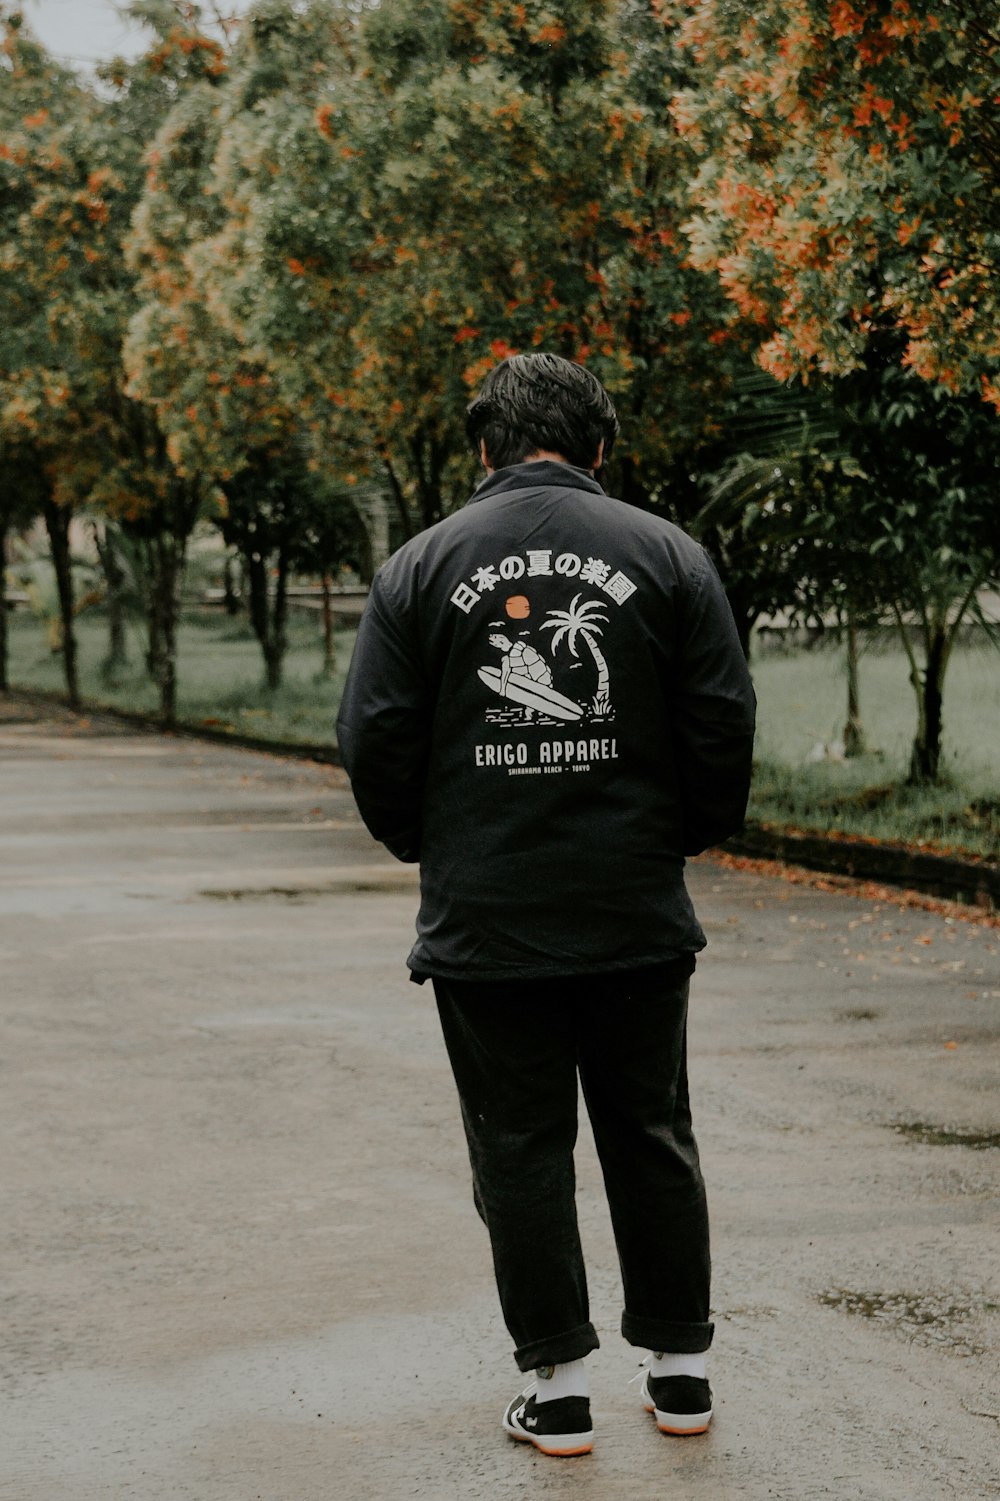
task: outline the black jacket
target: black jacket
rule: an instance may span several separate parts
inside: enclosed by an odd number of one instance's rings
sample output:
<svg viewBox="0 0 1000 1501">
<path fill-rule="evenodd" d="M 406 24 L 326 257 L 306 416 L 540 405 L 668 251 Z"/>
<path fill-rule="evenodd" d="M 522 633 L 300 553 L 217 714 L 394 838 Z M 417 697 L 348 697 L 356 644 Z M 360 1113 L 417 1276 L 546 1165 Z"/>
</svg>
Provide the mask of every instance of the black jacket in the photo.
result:
<svg viewBox="0 0 1000 1501">
<path fill-rule="evenodd" d="M 371 833 L 402 861 L 421 861 L 421 896 L 417 941 L 407 961 L 415 974 L 474 979 L 560 975 L 637 967 L 699 949 L 706 943 L 683 884 L 683 858 L 724 839 L 742 825 L 750 779 L 755 697 L 728 603 L 705 551 L 674 525 L 609 498 L 589 472 L 541 460 L 498 471 L 484 481 L 467 506 L 404 545 L 377 574 L 363 618 L 338 720 L 339 743 L 360 811 Z"/>
</svg>

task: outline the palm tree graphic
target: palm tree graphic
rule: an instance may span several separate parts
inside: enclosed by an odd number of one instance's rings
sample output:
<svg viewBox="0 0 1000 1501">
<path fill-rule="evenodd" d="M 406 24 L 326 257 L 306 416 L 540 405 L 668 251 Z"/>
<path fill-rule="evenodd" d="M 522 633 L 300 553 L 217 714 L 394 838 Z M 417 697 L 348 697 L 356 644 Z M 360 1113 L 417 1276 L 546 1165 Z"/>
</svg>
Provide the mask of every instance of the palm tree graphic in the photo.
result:
<svg viewBox="0 0 1000 1501">
<path fill-rule="evenodd" d="M 598 674 L 597 688 L 591 705 L 593 715 L 608 716 L 611 712 L 609 671 L 606 660 L 596 643 L 596 638 L 602 634 L 597 622 L 607 623 L 607 616 L 602 613 L 603 602 L 592 600 L 577 608 L 581 596 L 579 592 L 573 599 L 569 610 L 551 610 L 546 612 L 551 618 L 542 623 L 541 629 L 555 629 L 551 643 L 553 654 L 564 640 L 573 656 L 578 658 L 577 635 L 582 636 L 591 652 Z"/>
</svg>

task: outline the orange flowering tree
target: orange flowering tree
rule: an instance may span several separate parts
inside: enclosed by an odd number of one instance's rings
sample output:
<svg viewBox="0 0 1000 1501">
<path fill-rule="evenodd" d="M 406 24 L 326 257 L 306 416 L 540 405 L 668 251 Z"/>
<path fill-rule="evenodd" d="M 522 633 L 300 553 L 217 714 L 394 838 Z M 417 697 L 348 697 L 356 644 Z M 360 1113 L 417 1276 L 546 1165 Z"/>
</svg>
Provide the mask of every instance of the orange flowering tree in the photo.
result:
<svg viewBox="0 0 1000 1501">
<path fill-rule="evenodd" d="M 769 0 L 750 9 L 720 0 L 663 0 L 658 9 L 689 69 L 669 108 L 698 162 L 686 227 L 692 262 L 719 281 L 764 368 L 781 382 L 796 377 L 822 388 L 832 408 L 839 449 L 850 456 L 855 481 L 832 492 L 826 509 L 804 508 L 802 524 L 829 540 L 848 533 L 849 545 L 831 575 L 842 590 L 860 545 L 872 559 L 866 575 L 869 597 L 895 619 L 909 661 L 918 717 L 910 773 L 914 781 L 936 781 L 940 771 L 944 674 L 957 632 L 976 607 L 977 592 L 1000 574 L 1000 531 L 990 477 L 1000 459 L 1000 295 L 1000 26 L 975 0 L 857 0 Z"/>
<path fill-rule="evenodd" d="M 88 312 L 94 309 L 93 267 L 98 259 L 108 217 L 108 193 L 115 191 L 111 175 L 81 149 L 93 120 L 93 101 L 68 71 L 53 61 L 24 28 L 18 11 L 0 13 L 0 356 L 0 461 L 7 496 L 1 506 L 7 518 L 30 497 L 33 509 L 44 516 L 50 540 L 62 621 L 62 646 L 68 697 L 74 706 L 79 700 L 68 527 L 75 492 L 66 482 L 64 454 L 80 440 L 86 418 L 74 398 L 73 372 L 81 372 L 88 387 L 93 350 Z M 72 314 L 62 299 L 62 291 L 72 281 L 80 297 Z"/>
<path fill-rule="evenodd" d="M 134 531 L 145 575 L 151 668 L 159 685 L 163 715 L 169 723 L 174 717 L 177 597 L 185 545 L 201 501 L 201 488 L 177 475 L 151 411 L 126 395 L 121 341 L 135 305 L 132 279 L 124 260 L 123 242 L 142 184 L 144 143 L 190 79 L 220 73 L 221 48 L 197 30 L 196 8 L 167 0 L 145 0 L 134 8 L 157 27 L 159 37 L 149 55 L 131 67 L 115 62 L 106 70 L 101 91 L 87 86 L 57 65 L 29 35 L 18 13 L 8 10 L 0 28 L 6 87 L 0 107 L 6 119 L 0 163 L 5 304 L 0 344 L 0 431 L 37 459 L 61 602 L 67 686 L 72 702 L 77 696 L 68 524 L 71 506 L 85 503 L 113 514 Z"/>
<path fill-rule="evenodd" d="M 309 455 L 303 418 L 275 374 L 271 339 L 248 322 L 247 310 L 257 307 L 256 267 L 248 232 L 250 207 L 261 186 L 261 163 L 254 128 L 260 115 L 292 92 L 296 77 L 324 59 L 314 37 L 288 8 L 271 6 L 253 14 L 233 47 L 225 88 L 208 79 L 184 91 L 148 149 L 146 182 L 126 251 L 141 300 L 124 345 L 130 393 L 152 408 L 179 476 L 209 478 L 213 488 L 212 516 L 226 539 L 242 556 L 250 619 L 262 651 L 268 687 L 279 686 L 287 643 L 287 587 L 292 567 L 318 568 L 322 576 L 358 551 L 358 519 L 317 450 Z"/>
<path fill-rule="evenodd" d="M 177 638 L 181 586 L 190 536 L 212 493 L 212 474 L 200 468 L 179 469 L 154 407 L 131 388 L 123 344 L 141 297 L 135 270 L 127 254 L 132 221 L 144 196 L 149 169 L 145 152 L 166 116 L 190 97 L 221 90 L 227 75 L 227 36 L 208 33 L 205 22 L 215 14 L 214 7 L 185 0 L 134 0 L 129 11 L 152 27 L 156 36 L 148 52 L 129 67 L 112 63 L 106 80 L 115 90 L 108 104 L 110 128 L 128 135 L 128 216 L 118 227 L 115 265 L 124 290 L 115 337 L 117 409 L 126 417 L 115 429 L 114 463 L 92 492 L 92 499 L 118 518 L 138 557 L 145 599 L 148 642 L 147 665 L 159 689 L 161 718 L 168 726 L 176 720 Z"/>
<path fill-rule="evenodd" d="M 845 373 L 862 365 L 866 345 L 888 328 L 898 332 L 901 364 L 953 392 L 974 390 L 1000 411 L 1000 26 L 995 9 L 973 0 L 770 0 L 750 8 L 719 0 L 662 0 L 659 8 L 690 68 L 686 85 L 675 90 L 671 107 L 679 128 L 701 160 L 688 227 L 694 263 L 716 272 L 742 318 L 758 330 L 760 362 L 777 376 Z"/>
<path fill-rule="evenodd" d="M 683 172 L 673 124 L 663 118 L 657 83 L 669 46 L 648 2 L 608 0 L 584 8 L 562 0 L 505 5 L 489 0 L 384 0 L 380 6 L 313 0 L 304 6 L 272 3 L 249 14 L 233 86 L 241 112 L 217 150 L 211 190 L 228 213 L 211 246 L 213 293 L 307 432 L 314 455 L 359 488 L 371 481 L 389 488 L 399 535 L 435 521 L 468 492 L 476 472 L 463 438 L 462 411 L 487 370 L 510 352 L 544 347 L 587 362 L 614 392 L 626 429 L 614 482 L 631 500 L 656 501 L 710 431 L 712 399 L 730 376 L 732 342 L 724 296 L 687 264 L 681 234 Z"/>
</svg>

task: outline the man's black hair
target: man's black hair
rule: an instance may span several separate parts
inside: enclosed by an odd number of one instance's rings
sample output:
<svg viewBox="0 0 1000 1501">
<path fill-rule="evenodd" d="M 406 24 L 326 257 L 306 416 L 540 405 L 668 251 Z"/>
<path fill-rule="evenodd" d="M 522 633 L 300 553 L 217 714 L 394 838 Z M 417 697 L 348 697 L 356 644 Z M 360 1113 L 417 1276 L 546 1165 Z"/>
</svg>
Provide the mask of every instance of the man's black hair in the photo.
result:
<svg viewBox="0 0 1000 1501">
<path fill-rule="evenodd" d="M 581 365 L 549 353 L 516 354 L 504 360 L 489 373 L 478 395 L 466 411 L 466 431 L 477 455 L 483 442 L 489 463 L 494 470 L 521 463 L 533 452 L 547 451 L 561 454 L 572 466 L 588 469 L 594 466 L 600 441 L 604 440 L 603 458 L 606 463 L 620 428 L 613 403 L 598 379 Z"/>
</svg>

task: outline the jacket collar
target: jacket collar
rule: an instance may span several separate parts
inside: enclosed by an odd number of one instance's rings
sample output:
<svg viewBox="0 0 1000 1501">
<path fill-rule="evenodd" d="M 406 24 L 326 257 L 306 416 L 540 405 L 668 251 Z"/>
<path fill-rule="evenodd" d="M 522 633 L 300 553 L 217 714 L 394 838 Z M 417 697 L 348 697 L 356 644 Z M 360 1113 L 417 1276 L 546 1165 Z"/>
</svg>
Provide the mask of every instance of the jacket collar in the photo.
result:
<svg viewBox="0 0 1000 1501">
<path fill-rule="evenodd" d="M 604 494 L 603 487 L 589 471 L 552 460 L 539 460 L 498 469 L 484 479 L 471 497 L 470 503 L 496 495 L 520 489 L 552 487 L 587 491 L 597 494 Z"/>
</svg>

